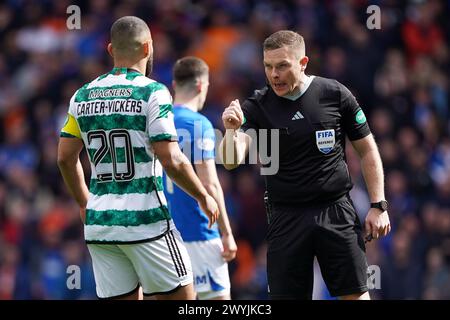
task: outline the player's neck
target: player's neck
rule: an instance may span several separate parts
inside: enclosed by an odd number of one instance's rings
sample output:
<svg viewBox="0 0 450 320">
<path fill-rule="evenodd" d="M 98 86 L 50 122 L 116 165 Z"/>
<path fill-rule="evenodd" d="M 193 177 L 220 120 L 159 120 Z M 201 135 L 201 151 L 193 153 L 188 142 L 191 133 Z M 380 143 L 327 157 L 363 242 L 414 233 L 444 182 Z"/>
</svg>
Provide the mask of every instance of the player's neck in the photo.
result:
<svg viewBox="0 0 450 320">
<path fill-rule="evenodd" d="M 146 62 L 144 61 L 139 61 L 135 63 L 133 63 L 125 61 L 117 60 L 118 61 L 114 61 L 114 68 L 126 68 L 135 70 L 140 72 L 141 74 L 145 75 L 146 73 Z"/>
<path fill-rule="evenodd" d="M 185 107 L 195 112 L 198 112 L 199 108 L 199 97 L 197 96 L 191 97 L 193 96 L 186 96 L 182 94 L 177 94 L 176 92 L 174 100 L 174 105 L 177 105 Z"/>
</svg>

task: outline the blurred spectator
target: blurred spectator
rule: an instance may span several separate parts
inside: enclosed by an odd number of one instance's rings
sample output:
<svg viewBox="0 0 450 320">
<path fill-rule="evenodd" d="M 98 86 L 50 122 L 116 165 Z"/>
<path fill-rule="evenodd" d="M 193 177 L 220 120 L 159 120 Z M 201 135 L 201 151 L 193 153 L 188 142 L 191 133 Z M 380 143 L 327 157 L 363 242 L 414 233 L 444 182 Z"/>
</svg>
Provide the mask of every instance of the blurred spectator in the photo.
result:
<svg viewBox="0 0 450 320">
<path fill-rule="evenodd" d="M 375 92 L 379 95 L 383 97 L 389 97 L 400 94 L 404 93 L 407 89 L 409 79 L 408 78 L 408 72 L 405 65 L 404 56 L 400 50 L 396 49 L 392 49 L 387 52 L 385 58 L 385 62 L 378 71 L 375 77 Z"/>
<path fill-rule="evenodd" d="M 436 17 L 440 9 L 440 1 L 434 0 L 429 1 L 419 2 L 410 6 L 407 11 L 408 17 L 402 27 L 403 38 L 405 42 L 407 52 L 411 63 L 415 62 L 418 55 L 436 55 L 441 47 L 445 45 L 443 32 L 441 27 L 436 22 Z"/>
<path fill-rule="evenodd" d="M 422 278 L 422 270 L 421 265 L 414 260 L 412 256 L 411 239 L 409 235 L 406 231 L 398 231 L 393 237 L 392 255 L 390 259 L 386 259 L 381 267 L 382 294 L 381 295 L 383 299 L 418 299 L 421 297 L 422 283 L 417 280 Z"/>
<path fill-rule="evenodd" d="M 392 136 L 394 127 L 392 113 L 388 109 L 382 108 L 376 108 L 373 112 L 371 116 L 372 121 L 371 122 L 371 130 L 373 135 L 380 141 L 387 139 Z"/>
<path fill-rule="evenodd" d="M 427 272 L 425 276 L 425 280 L 423 298 L 430 300 L 444 299 L 446 300 L 450 299 L 450 270 L 444 259 L 442 251 L 439 247 L 434 247 L 429 250 L 426 261 L 427 265 Z"/>
<path fill-rule="evenodd" d="M 27 267 L 22 264 L 21 258 L 21 254 L 16 246 L 12 245 L 6 245 L 1 248 L 0 265 L 0 300 L 21 299 L 31 299 L 30 275 Z"/>
<path fill-rule="evenodd" d="M 25 169 L 34 170 L 37 165 L 37 155 L 35 147 L 30 143 L 28 135 L 28 127 L 22 116 L 18 116 L 7 120 L 8 122 L 6 126 L 5 144 L 0 145 L 0 165 L 3 173 L 7 174 L 11 173 L 13 167 L 18 167 Z"/>
</svg>

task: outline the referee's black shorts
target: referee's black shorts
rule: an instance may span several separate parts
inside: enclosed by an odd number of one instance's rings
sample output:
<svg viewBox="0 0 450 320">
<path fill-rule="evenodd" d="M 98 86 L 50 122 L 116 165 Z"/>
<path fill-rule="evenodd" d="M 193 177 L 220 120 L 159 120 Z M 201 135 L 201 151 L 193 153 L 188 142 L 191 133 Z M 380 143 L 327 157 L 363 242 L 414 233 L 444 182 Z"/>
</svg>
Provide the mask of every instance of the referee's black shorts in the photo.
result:
<svg viewBox="0 0 450 320">
<path fill-rule="evenodd" d="M 268 245 L 267 264 L 269 295 L 271 299 L 312 299 L 313 283 L 313 262 L 316 255 L 325 282 L 329 291 L 332 296 L 340 296 L 364 292 L 368 290 L 367 283 L 367 263 L 365 255 L 365 247 L 361 224 L 350 198 L 346 195 L 331 204 L 299 208 L 294 205 L 284 205 L 272 203 L 267 238 Z"/>
</svg>

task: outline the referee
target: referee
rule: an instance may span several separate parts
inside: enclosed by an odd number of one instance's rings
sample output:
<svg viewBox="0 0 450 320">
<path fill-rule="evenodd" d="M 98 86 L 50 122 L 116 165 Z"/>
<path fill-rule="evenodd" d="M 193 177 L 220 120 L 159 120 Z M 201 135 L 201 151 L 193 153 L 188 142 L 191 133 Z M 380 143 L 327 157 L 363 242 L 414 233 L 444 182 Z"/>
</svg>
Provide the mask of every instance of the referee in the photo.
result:
<svg viewBox="0 0 450 320">
<path fill-rule="evenodd" d="M 309 59 L 305 54 L 305 44 L 302 36 L 292 31 L 283 30 L 273 34 L 265 40 L 263 46 L 264 64 L 268 85 L 246 100 L 241 107 L 238 100 L 234 100 L 224 111 L 222 117 L 226 132 L 220 147 L 223 164 L 228 169 L 233 169 L 243 162 L 248 152 L 252 138 L 242 131 L 253 129 L 257 132 L 256 138 L 262 142 L 279 143 L 279 169 L 276 174 L 265 176 L 266 190 L 265 198 L 269 224 L 267 238 L 268 245 L 267 266 L 270 299 L 311 299 L 313 286 L 313 261 L 316 256 L 323 276 L 331 295 L 344 299 L 370 299 L 367 283 L 367 264 L 362 226 L 349 195 L 352 185 L 345 158 L 345 137 L 348 137 L 360 158 L 362 170 L 371 202 L 371 208 L 366 216 L 365 226 L 368 237 L 376 239 L 389 233 L 391 228 L 384 193 L 383 170 L 379 153 L 363 112 L 351 92 L 344 86 L 335 80 L 304 74 Z M 267 130 L 259 129 L 279 130 L 279 141 L 270 141 L 272 135 L 259 136 Z"/>
</svg>

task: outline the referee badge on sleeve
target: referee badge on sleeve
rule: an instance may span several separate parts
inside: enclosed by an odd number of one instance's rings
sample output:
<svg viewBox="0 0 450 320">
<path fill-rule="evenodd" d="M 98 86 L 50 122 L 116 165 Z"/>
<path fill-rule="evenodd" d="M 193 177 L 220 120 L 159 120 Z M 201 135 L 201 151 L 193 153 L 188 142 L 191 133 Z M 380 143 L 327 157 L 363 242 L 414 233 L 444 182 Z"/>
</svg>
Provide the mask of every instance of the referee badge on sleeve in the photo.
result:
<svg viewBox="0 0 450 320">
<path fill-rule="evenodd" d="M 327 154 L 333 150 L 335 143 L 335 130 L 333 129 L 330 129 L 326 130 L 315 131 L 316 139 L 316 144 L 320 152 Z"/>
</svg>

